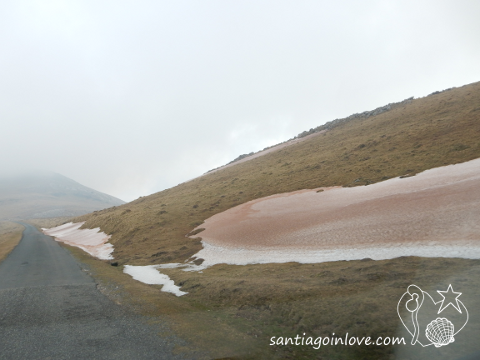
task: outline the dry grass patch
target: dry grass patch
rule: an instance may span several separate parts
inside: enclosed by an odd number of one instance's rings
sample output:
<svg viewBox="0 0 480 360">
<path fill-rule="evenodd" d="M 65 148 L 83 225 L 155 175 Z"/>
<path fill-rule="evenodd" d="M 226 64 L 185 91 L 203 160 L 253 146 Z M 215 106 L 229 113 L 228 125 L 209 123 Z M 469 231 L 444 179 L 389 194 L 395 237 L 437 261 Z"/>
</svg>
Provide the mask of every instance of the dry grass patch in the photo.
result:
<svg viewBox="0 0 480 360">
<path fill-rule="evenodd" d="M 476 340 L 480 331 L 480 260 L 404 257 L 391 260 L 375 261 L 344 261 L 315 264 L 267 264 L 243 266 L 217 265 L 198 273 L 190 273 L 175 269 L 161 269 L 188 293 L 183 299 L 204 306 L 212 311 L 215 317 L 261 343 L 265 352 L 262 356 L 272 358 L 308 359 L 317 358 L 340 359 L 377 359 L 392 358 L 402 347 L 383 346 L 323 347 L 318 351 L 309 346 L 269 346 L 271 336 L 294 337 L 298 334 L 315 337 L 336 335 L 367 336 L 404 336 L 408 345 L 412 338 L 403 331 L 396 311 L 397 303 L 410 284 L 415 283 L 433 296 L 439 297 L 435 290 L 446 290 L 450 282 L 456 291 L 463 292 L 462 299 L 470 312 L 469 328 L 459 334 L 453 344 L 436 353 L 434 349 L 414 349 L 414 353 L 423 353 L 425 358 L 451 359 L 480 350 Z"/>
<path fill-rule="evenodd" d="M 55 218 L 31 219 L 29 219 L 24 221 L 28 223 L 35 226 L 36 227 L 40 230 L 42 229 L 40 228 L 50 228 L 54 227 L 70 222 L 72 219 L 72 217 L 57 217 Z"/>
<path fill-rule="evenodd" d="M 5 221 L 0 223 L 0 262 L 5 259 L 8 255 L 15 247 L 21 240 L 24 228 L 21 224 Z"/>
</svg>

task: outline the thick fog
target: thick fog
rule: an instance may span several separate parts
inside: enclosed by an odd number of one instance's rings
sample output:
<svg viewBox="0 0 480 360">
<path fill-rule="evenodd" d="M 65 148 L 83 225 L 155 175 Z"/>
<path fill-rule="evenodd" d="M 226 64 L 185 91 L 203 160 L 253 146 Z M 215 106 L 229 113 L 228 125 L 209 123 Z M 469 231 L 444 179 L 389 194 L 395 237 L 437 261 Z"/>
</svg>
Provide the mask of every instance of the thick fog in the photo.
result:
<svg viewBox="0 0 480 360">
<path fill-rule="evenodd" d="M 228 162 L 238 156 L 285 140 L 325 122 L 413 96 L 422 97 L 434 91 L 480 81 L 480 2 L 475 0 L 387 1 L 149 1 L 3 0 L 0 7 L 0 173 L 34 168 L 58 172 L 82 184 L 128 201 L 175 185 Z"/>
</svg>

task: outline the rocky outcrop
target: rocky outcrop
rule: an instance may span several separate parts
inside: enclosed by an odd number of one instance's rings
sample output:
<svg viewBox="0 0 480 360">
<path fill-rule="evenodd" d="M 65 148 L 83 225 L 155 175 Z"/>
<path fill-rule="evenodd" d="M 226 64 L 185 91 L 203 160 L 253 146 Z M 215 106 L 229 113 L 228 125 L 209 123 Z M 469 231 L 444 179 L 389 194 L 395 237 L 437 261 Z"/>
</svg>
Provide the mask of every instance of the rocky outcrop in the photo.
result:
<svg viewBox="0 0 480 360">
<path fill-rule="evenodd" d="M 378 115 L 391 110 L 396 107 L 410 103 L 415 97 L 411 97 L 400 102 L 388 104 L 370 111 L 365 111 L 361 113 L 357 113 L 353 114 L 346 118 L 336 119 L 328 122 L 315 128 L 303 132 L 299 134 L 292 139 L 300 138 L 319 132 L 323 130 L 330 130 L 336 127 L 355 119 L 363 119 Z"/>
<path fill-rule="evenodd" d="M 455 89 L 455 87 L 451 87 L 453 88 L 448 88 L 444 90 L 438 91 L 436 91 L 426 96 L 431 96 L 439 94 L 450 90 Z"/>
<path fill-rule="evenodd" d="M 233 162 L 235 162 L 252 155 L 255 153 L 253 152 L 251 152 L 247 154 L 243 154 L 239 156 L 227 164 L 235 163 Z"/>
</svg>

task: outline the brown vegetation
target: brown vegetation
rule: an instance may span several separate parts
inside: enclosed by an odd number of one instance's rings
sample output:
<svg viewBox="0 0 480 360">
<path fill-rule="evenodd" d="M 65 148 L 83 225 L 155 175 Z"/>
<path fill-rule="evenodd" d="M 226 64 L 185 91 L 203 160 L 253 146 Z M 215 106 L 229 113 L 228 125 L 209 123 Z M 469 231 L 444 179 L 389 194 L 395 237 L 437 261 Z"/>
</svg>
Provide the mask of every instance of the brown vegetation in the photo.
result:
<svg viewBox="0 0 480 360">
<path fill-rule="evenodd" d="M 10 252 L 14 249 L 21 239 L 24 227 L 16 223 L 10 222 L 4 221 L 6 222 L 0 222 L 0 262 L 7 257 Z"/>
</svg>

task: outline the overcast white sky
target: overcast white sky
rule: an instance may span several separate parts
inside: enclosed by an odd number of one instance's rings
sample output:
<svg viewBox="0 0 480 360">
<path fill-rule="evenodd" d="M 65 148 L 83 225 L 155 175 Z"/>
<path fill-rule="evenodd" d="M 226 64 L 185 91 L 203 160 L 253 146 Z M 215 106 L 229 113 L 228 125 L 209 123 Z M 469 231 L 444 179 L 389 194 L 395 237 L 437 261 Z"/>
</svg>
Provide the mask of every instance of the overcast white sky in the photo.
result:
<svg viewBox="0 0 480 360">
<path fill-rule="evenodd" d="M 85 185 L 128 201 L 175 185 L 228 162 L 237 156 L 283 141 L 324 122 L 408 98 L 425 96 L 434 91 L 480 81 L 480 0 L 350 1 L 261 1 L 213 1 L 1 0 L 0 8 L 0 172 L 20 168 L 41 168 L 58 172 Z"/>
</svg>

